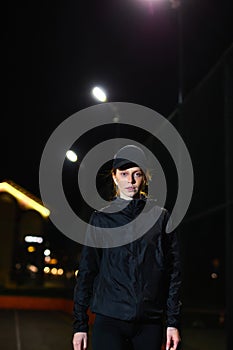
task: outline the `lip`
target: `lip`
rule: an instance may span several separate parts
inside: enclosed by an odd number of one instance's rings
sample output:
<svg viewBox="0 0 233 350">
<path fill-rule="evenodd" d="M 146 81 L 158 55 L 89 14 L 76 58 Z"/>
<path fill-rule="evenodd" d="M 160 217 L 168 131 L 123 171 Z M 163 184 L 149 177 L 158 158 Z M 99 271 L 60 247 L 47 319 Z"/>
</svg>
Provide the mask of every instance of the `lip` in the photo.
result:
<svg viewBox="0 0 233 350">
<path fill-rule="evenodd" d="M 129 191 L 135 191 L 135 187 L 127 187 L 126 189 Z"/>
</svg>

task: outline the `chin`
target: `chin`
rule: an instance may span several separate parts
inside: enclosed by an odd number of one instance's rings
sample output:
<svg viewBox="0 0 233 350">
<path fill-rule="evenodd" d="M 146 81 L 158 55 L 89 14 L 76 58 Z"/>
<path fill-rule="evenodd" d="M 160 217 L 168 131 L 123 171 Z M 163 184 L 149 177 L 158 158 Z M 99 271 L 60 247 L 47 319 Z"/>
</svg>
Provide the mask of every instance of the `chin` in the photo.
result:
<svg viewBox="0 0 233 350">
<path fill-rule="evenodd" d="M 127 194 L 128 197 L 133 198 L 138 196 L 138 192 L 134 192 L 134 193 Z"/>
</svg>

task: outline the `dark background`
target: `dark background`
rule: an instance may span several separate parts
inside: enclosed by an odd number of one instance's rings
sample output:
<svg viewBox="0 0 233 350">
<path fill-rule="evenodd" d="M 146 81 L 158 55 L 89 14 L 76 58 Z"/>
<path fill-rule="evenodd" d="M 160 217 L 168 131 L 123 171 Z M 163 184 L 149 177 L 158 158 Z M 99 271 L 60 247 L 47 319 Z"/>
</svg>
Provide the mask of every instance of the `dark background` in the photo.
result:
<svg viewBox="0 0 233 350">
<path fill-rule="evenodd" d="M 109 101 L 133 102 L 152 108 L 170 120 L 177 128 L 189 149 L 194 168 L 195 184 L 192 203 L 182 225 L 179 229 L 184 265 L 184 297 L 186 305 L 225 306 L 226 234 L 226 158 L 226 116 L 230 109 L 226 107 L 226 98 L 232 85 L 226 82 L 232 71 L 232 55 L 230 51 L 233 35 L 232 0 L 187 0 L 182 2 L 182 27 L 178 25 L 178 11 L 171 8 L 170 1 L 151 1 L 151 7 L 147 1 L 127 0 L 102 1 L 72 1 L 8 2 L 6 14 L 7 24 L 4 30 L 4 55 L 8 58 L 3 70 L 7 77 L 7 98 L 3 101 L 6 106 L 1 117 L 1 157 L 0 180 L 10 179 L 40 198 L 38 170 L 40 158 L 47 140 L 56 127 L 72 114 L 96 103 L 91 95 L 92 87 L 99 84 L 106 89 Z M 75 264 L 77 244 L 67 239 L 50 223 L 49 228 L 50 238 L 62 254 L 73 255 Z M 181 67 L 184 103 L 178 107 L 179 76 Z M 213 272 L 218 274 L 217 280 L 210 277 Z M 182 52 L 182 68 L 180 64 L 180 47 Z M 70 200 L 76 206 L 76 200 L 71 195 Z M 73 182 L 75 173 L 70 173 Z M 84 141 L 88 147 L 90 139 Z M 155 155 L 161 158 L 162 152 Z"/>
<path fill-rule="evenodd" d="M 1 178 L 10 178 L 39 197 L 38 174 L 40 157 L 47 140 L 55 128 L 64 120 L 74 113 L 96 103 L 91 94 L 91 88 L 99 83 L 106 89 L 109 101 L 120 101 L 137 103 L 152 108 L 166 117 L 172 113 L 177 104 L 179 65 L 177 11 L 171 8 L 169 1 L 152 1 L 153 14 L 149 9 L 148 1 L 131 0 L 85 1 L 64 1 L 19 2 L 15 1 L 8 2 L 7 25 L 4 29 L 4 53 L 7 57 L 7 65 L 2 68 L 7 74 L 7 107 L 2 117 L 2 136 L 7 136 L 1 151 L 2 155 Z M 233 37 L 232 4 L 230 0 L 217 1 L 213 0 L 183 0 L 182 17 L 183 77 L 185 97 L 201 81 L 229 47 Z"/>
</svg>

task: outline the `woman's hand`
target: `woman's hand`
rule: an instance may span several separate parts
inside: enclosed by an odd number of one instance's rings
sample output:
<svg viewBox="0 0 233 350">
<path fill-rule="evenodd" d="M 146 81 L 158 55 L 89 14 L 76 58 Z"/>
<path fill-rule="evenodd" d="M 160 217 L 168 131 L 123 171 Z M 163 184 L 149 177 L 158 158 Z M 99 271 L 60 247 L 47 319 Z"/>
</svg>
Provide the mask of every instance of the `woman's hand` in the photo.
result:
<svg viewBox="0 0 233 350">
<path fill-rule="evenodd" d="M 167 330 L 167 337 L 166 346 L 166 350 L 176 350 L 179 343 L 181 339 L 179 333 L 178 329 L 173 327 L 168 327 Z"/>
<path fill-rule="evenodd" d="M 87 333 L 85 332 L 78 332 L 74 334 L 73 339 L 73 346 L 74 350 L 86 350 L 87 348 Z"/>
</svg>

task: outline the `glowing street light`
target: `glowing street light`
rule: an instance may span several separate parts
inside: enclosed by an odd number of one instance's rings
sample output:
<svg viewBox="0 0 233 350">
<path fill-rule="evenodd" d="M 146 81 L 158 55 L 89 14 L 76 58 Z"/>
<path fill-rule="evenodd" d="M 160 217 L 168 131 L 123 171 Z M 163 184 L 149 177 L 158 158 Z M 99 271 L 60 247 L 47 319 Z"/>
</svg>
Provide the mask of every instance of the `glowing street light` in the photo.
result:
<svg viewBox="0 0 233 350">
<path fill-rule="evenodd" d="M 66 157 L 72 162 L 76 162 L 78 158 L 75 152 L 71 150 L 68 150 L 66 153 Z"/>
<path fill-rule="evenodd" d="M 140 0 L 140 2 L 144 2 L 149 4 L 152 5 L 152 3 L 156 3 L 168 1 L 170 2 L 172 8 L 174 8 L 174 9 L 179 7 L 181 3 L 181 0 Z"/>
<path fill-rule="evenodd" d="M 105 92 L 102 88 L 98 87 L 94 87 L 92 90 L 92 93 L 97 100 L 101 102 L 105 102 L 107 101 L 107 97 Z"/>
<path fill-rule="evenodd" d="M 48 256 L 52 253 L 51 252 L 49 249 L 45 249 L 44 251 L 44 255 L 47 256 Z"/>
</svg>

